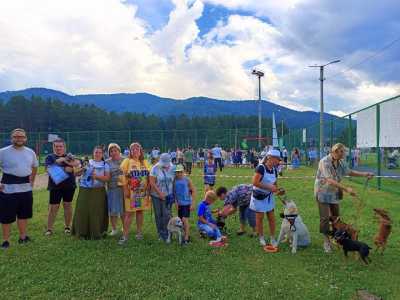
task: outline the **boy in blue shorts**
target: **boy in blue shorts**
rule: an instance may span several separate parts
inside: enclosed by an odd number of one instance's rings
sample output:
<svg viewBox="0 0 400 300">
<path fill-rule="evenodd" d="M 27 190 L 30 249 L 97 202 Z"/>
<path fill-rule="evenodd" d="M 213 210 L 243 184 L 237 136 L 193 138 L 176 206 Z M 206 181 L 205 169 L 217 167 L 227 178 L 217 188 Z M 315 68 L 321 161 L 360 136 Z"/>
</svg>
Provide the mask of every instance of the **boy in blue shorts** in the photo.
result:
<svg viewBox="0 0 400 300">
<path fill-rule="evenodd" d="M 199 204 L 198 209 L 198 221 L 197 226 L 200 232 L 204 233 L 209 237 L 215 239 L 209 242 L 210 246 L 220 247 L 225 245 L 224 238 L 221 233 L 216 223 L 216 220 L 212 216 L 211 210 L 211 206 L 217 199 L 217 194 L 213 191 L 207 191 L 205 195 L 205 199 Z"/>
<path fill-rule="evenodd" d="M 185 234 L 184 238 L 183 245 L 189 244 L 189 235 L 190 223 L 189 225 L 190 212 L 195 207 L 193 206 L 195 198 L 195 189 L 190 179 L 184 175 L 184 167 L 181 165 L 177 165 L 175 171 L 175 177 L 173 185 L 173 189 L 176 202 L 178 206 L 178 216 L 182 221 L 184 225 L 184 230 Z"/>
</svg>

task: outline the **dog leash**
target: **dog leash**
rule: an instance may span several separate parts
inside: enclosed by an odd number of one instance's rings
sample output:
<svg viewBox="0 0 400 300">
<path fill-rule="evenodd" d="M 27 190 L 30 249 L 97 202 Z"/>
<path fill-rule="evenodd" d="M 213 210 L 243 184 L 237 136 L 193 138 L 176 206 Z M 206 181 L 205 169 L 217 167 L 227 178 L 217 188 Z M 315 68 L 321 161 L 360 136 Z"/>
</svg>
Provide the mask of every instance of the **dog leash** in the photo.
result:
<svg viewBox="0 0 400 300">
<path fill-rule="evenodd" d="M 356 225 L 357 227 L 362 214 L 362 212 L 365 206 L 365 201 L 363 201 L 366 192 L 369 185 L 369 182 L 370 178 L 367 178 L 364 183 L 362 193 L 362 197 L 358 196 L 353 199 L 353 201 L 354 202 L 356 211 L 355 220 Z M 354 201 L 355 200 L 356 198 L 356 201 Z"/>
</svg>

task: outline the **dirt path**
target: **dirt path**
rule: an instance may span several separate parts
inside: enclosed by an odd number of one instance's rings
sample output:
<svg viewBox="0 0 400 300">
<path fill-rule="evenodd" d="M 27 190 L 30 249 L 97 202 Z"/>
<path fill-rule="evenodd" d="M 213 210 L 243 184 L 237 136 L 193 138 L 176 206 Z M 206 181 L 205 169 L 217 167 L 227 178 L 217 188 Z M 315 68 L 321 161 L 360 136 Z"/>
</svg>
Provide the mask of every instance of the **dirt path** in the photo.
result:
<svg viewBox="0 0 400 300">
<path fill-rule="evenodd" d="M 44 174 L 40 174 L 36 176 L 34 187 L 33 189 L 36 190 L 45 189 L 47 188 L 48 180 L 48 174 L 46 173 Z"/>
</svg>

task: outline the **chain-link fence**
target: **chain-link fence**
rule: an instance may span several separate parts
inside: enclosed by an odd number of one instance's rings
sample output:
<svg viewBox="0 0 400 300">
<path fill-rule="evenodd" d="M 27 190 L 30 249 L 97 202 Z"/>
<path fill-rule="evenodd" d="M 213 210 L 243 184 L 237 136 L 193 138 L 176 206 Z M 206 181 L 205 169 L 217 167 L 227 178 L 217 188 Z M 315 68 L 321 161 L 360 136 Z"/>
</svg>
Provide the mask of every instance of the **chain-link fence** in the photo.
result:
<svg viewBox="0 0 400 300">
<path fill-rule="evenodd" d="M 385 176 L 376 178 L 369 183 L 377 188 L 400 193 L 400 178 L 390 178 L 390 176 L 400 176 L 400 95 L 375 104 L 338 119 L 324 122 L 324 148 L 321 153 L 325 154 L 328 153 L 331 146 L 336 143 L 343 143 L 348 147 L 347 160 L 350 166 L 356 170 L 372 172 L 378 176 Z M 303 128 L 292 130 L 282 138 L 281 144 L 285 145 L 290 150 L 297 148 L 301 151 L 303 161 L 311 161 L 318 155 L 319 149 L 319 122 L 317 124 Z"/>
<path fill-rule="evenodd" d="M 85 131 L 63 132 L 28 132 L 28 146 L 35 150 L 40 157 L 52 152 L 52 146 L 49 140 L 49 134 L 56 135 L 66 141 L 67 147 L 69 152 L 76 154 L 84 155 L 91 154 L 93 149 L 97 145 L 107 145 L 112 142 L 119 144 L 122 149 L 126 148 L 134 141 L 140 142 L 147 152 L 154 147 L 158 147 L 163 151 L 190 146 L 194 148 L 207 148 L 219 143 L 224 149 L 254 148 L 258 148 L 258 128 L 233 128 L 231 129 L 183 130 L 137 130 L 115 131 Z M 261 144 L 263 146 L 271 143 L 272 128 L 262 128 L 262 137 L 270 137 L 264 139 Z M 0 142 L 3 147 L 10 143 L 10 133 L 0 133 Z"/>
</svg>

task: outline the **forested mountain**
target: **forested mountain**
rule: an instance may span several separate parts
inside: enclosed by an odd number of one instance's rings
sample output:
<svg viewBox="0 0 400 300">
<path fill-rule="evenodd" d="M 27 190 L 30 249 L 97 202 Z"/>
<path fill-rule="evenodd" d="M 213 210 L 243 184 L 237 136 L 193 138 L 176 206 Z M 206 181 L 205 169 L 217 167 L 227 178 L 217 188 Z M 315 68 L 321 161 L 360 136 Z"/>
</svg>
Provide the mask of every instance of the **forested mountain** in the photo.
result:
<svg viewBox="0 0 400 300">
<path fill-rule="evenodd" d="M 183 100 L 178 100 L 167 98 L 163 98 L 153 95 L 145 93 L 125 94 L 106 94 L 78 95 L 72 96 L 55 90 L 40 88 L 32 88 L 19 91 L 13 91 L 0 93 L 0 101 L 7 102 L 14 96 L 20 95 L 31 100 L 32 96 L 44 99 L 56 99 L 68 104 L 94 105 L 107 111 L 112 111 L 120 113 L 130 112 L 148 115 L 154 115 L 163 117 L 172 116 L 180 117 L 183 114 L 189 117 L 222 116 L 220 115 L 237 116 L 257 116 L 258 108 L 256 101 L 233 101 L 219 100 L 202 97 L 196 97 Z M 319 113 L 310 111 L 302 112 L 297 111 L 262 100 L 262 113 L 264 117 L 271 118 L 274 111 L 278 124 L 282 119 L 289 128 L 299 128 L 308 126 L 319 122 Z M 325 114 L 325 120 L 338 119 L 336 116 Z"/>
<path fill-rule="evenodd" d="M 141 113 L 123 112 L 119 113 L 107 111 L 92 104 L 86 104 L 82 105 L 74 103 L 68 104 L 58 100 L 45 100 L 40 97 L 33 96 L 29 99 L 22 96 L 15 96 L 4 102 L 0 102 L 0 127 L 2 132 L 6 132 L 16 127 L 21 127 L 28 131 L 55 132 L 65 131 L 120 130 L 165 130 L 218 129 L 245 128 L 257 128 L 257 122 L 254 116 L 233 115 L 203 116 L 171 115 L 162 117 L 154 115 Z M 271 119 L 263 118 L 264 128 L 271 128 Z"/>
</svg>

